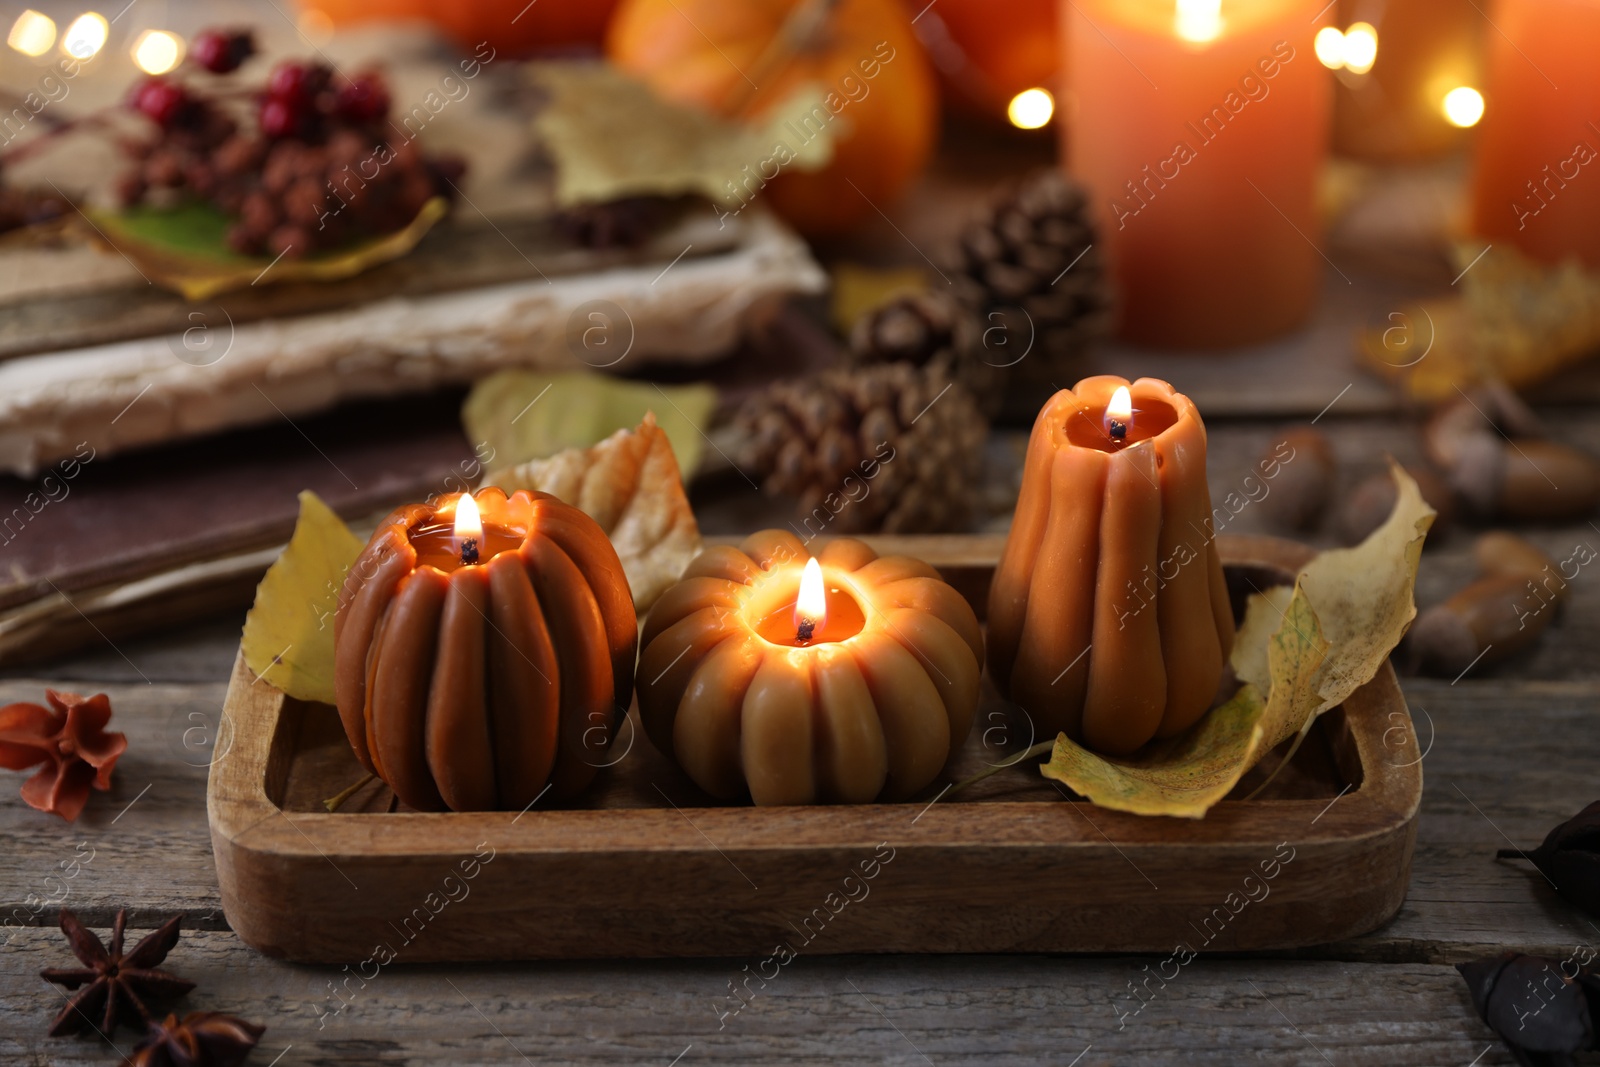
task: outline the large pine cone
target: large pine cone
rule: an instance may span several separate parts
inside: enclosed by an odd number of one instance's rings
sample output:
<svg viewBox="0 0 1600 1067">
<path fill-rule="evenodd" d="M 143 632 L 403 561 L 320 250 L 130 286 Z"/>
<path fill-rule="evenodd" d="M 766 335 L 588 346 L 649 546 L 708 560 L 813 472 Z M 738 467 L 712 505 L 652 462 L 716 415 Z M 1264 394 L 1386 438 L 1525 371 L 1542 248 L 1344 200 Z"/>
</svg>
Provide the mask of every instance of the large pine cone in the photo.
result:
<svg viewBox="0 0 1600 1067">
<path fill-rule="evenodd" d="M 856 321 L 849 340 L 850 361 L 857 366 L 904 361 L 928 369 L 966 387 L 976 400 L 984 416 L 993 417 L 999 410 L 1009 372 L 984 361 L 979 323 L 972 311 L 946 292 L 931 290 L 898 296 L 874 308 Z"/>
<path fill-rule="evenodd" d="M 1024 386 L 1054 381 L 1063 386 L 1075 378 L 1077 356 L 1109 326 L 1111 300 L 1084 190 L 1057 170 L 1043 171 L 1001 191 L 979 212 L 944 258 L 958 298 L 976 314 L 981 330 L 980 360 L 994 367 L 1012 367 Z"/>
<path fill-rule="evenodd" d="M 899 361 L 777 382 L 749 399 L 738 413 L 735 426 L 767 491 L 799 500 L 797 528 L 805 537 L 877 530 L 893 532 L 931 532 L 958 529 L 969 519 L 978 489 L 987 425 L 968 389 L 933 371 Z"/>
</svg>

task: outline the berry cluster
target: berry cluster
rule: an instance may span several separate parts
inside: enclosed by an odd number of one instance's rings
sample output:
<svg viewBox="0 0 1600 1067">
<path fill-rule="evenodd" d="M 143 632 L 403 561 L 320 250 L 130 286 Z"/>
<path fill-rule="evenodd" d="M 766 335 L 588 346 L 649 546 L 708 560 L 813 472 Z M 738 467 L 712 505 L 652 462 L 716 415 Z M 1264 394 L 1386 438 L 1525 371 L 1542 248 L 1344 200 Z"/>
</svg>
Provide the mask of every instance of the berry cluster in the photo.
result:
<svg viewBox="0 0 1600 1067">
<path fill-rule="evenodd" d="M 466 167 L 456 156 L 427 157 L 409 137 L 391 138 L 390 96 L 382 76 L 368 71 L 349 79 L 320 63 L 283 62 L 273 69 L 262 90 L 247 93 L 255 104 L 254 129 L 244 129 L 224 110 L 222 93 L 211 95 L 173 79 L 155 76 L 134 87 L 127 104 L 155 124 L 155 138 L 125 146 L 135 165 L 122 179 L 118 193 L 125 204 L 167 202 L 184 195 L 211 202 L 235 219 L 228 243 L 239 253 L 296 258 L 405 227 L 433 196 L 450 196 Z M 229 75 L 255 52 L 249 32 L 208 31 L 197 38 L 189 57 L 210 73 Z"/>
</svg>

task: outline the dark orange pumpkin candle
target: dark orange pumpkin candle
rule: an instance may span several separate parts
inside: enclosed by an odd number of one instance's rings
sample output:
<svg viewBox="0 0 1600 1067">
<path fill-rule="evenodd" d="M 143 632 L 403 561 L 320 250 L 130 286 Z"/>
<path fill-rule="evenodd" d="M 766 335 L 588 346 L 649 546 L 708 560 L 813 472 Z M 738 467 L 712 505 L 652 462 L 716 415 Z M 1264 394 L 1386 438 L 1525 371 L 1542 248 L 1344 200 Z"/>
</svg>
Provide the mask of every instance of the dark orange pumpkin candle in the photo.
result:
<svg viewBox="0 0 1600 1067">
<path fill-rule="evenodd" d="M 584 513 L 547 494 L 487 489 L 400 508 L 384 520 L 347 574 L 335 626 L 335 690 L 340 716 L 357 758 L 416 810 L 521 810 L 549 786 L 555 799 L 578 793 L 592 779 L 631 700 L 637 625 L 630 589 L 615 551 L 600 527 Z"/>
<path fill-rule="evenodd" d="M 998 688 L 1030 715 L 1040 738 L 1061 732 L 1093 749 L 1110 754 L 1129 754 L 1154 738 L 1177 734 L 1197 721 L 1213 700 L 1233 639 L 1232 615 L 1211 528 L 1204 425 L 1193 403 L 1163 381 L 1097 376 L 1057 393 L 1042 409 L 1030 438 L 1017 510 L 990 592 L 987 660 Z"/>
</svg>

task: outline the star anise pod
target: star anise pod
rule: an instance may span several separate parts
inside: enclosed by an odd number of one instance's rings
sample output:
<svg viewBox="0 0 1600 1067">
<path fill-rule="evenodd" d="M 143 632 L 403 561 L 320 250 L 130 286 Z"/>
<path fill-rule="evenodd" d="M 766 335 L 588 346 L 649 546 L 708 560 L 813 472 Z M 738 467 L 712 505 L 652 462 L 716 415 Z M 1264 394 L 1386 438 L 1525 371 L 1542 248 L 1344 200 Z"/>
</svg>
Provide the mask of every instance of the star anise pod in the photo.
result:
<svg viewBox="0 0 1600 1067">
<path fill-rule="evenodd" d="M 182 915 L 174 917 L 124 955 L 122 946 L 127 914 L 124 908 L 116 916 L 109 950 L 98 937 L 82 925 L 72 912 L 63 908 L 59 922 L 75 954 L 85 967 L 77 969 L 47 969 L 40 972 L 43 979 L 76 991 L 51 1025 L 50 1036 L 63 1036 L 97 1029 L 109 1040 L 119 1022 L 141 1030 L 149 1027 L 153 1020 L 145 1001 L 172 1000 L 195 988 L 194 984 L 157 968 L 178 941 Z"/>
<path fill-rule="evenodd" d="M 168 1015 L 164 1022 L 152 1024 L 148 1036 L 123 1063 L 123 1067 L 236 1067 L 244 1062 L 265 1031 L 264 1027 L 221 1012 L 188 1013 L 181 1021 L 174 1015 Z"/>
<path fill-rule="evenodd" d="M 104 791 L 110 787 L 113 768 L 127 746 L 125 734 L 105 731 L 112 714 L 108 697 L 102 693 L 89 698 L 46 689 L 49 708 L 30 703 L 13 703 L 0 708 L 0 768 L 23 770 L 42 763 L 40 770 L 23 784 L 21 798 L 37 810 L 56 813 L 68 821 L 75 820 L 86 803 L 91 787 Z"/>
<path fill-rule="evenodd" d="M 1497 852 L 1498 858 L 1520 858 L 1532 862 L 1561 895 L 1574 905 L 1593 915 L 1600 915 L 1600 800 L 1551 830 L 1541 845 L 1535 850 L 1502 849 Z"/>
</svg>

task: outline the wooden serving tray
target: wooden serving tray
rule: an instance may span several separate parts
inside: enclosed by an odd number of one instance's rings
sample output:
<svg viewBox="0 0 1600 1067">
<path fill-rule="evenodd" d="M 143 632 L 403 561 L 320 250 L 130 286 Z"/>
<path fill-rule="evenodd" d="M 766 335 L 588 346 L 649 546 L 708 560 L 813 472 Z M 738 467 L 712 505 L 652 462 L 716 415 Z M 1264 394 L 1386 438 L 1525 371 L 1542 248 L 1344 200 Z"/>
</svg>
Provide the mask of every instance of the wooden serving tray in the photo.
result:
<svg viewBox="0 0 1600 1067">
<path fill-rule="evenodd" d="M 1126 815 L 1075 800 L 1025 765 L 1007 770 L 938 803 L 947 784 L 1006 758 L 1032 741 L 988 685 L 975 729 L 944 778 L 911 803 L 773 808 L 720 805 L 654 752 L 632 712 L 612 754 L 625 753 L 579 802 L 556 809 L 539 802 L 523 813 L 388 813 L 389 791 L 373 782 L 332 815 L 320 803 L 363 777 L 331 707 L 298 702 L 256 679 L 240 657 L 234 670 L 207 795 L 210 824 L 225 915 L 244 942 L 271 956 L 325 964 L 603 957 L 734 956 L 771 968 L 789 952 L 1160 952 L 1281 949 L 1348 938 L 1376 928 L 1397 913 L 1407 890 L 1421 791 L 1420 757 L 1401 690 L 1390 665 L 1320 722 L 1294 759 L 1257 800 L 1227 799 L 1201 820 Z M 881 552 L 905 552 L 933 562 L 983 614 L 988 581 L 1003 541 L 996 536 L 870 539 Z M 1221 537 L 1219 543 L 1231 581 L 1242 591 L 1286 580 L 1313 554 L 1308 548 L 1275 539 Z M 1245 797 L 1278 760 L 1271 755 L 1232 794 Z"/>
</svg>

